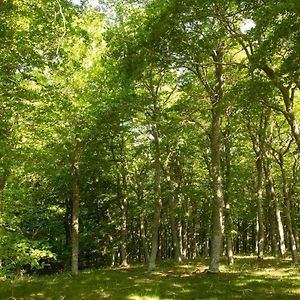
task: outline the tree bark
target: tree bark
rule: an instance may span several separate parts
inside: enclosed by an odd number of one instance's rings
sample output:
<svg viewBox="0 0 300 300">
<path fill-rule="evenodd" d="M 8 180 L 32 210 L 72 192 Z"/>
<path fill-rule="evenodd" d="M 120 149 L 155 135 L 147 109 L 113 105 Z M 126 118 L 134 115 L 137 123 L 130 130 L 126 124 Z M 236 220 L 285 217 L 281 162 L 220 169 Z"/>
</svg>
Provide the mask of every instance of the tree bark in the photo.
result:
<svg viewBox="0 0 300 300">
<path fill-rule="evenodd" d="M 188 257 L 188 226 L 187 213 L 187 209 L 184 205 L 184 213 L 182 217 L 181 226 L 181 238 L 182 236 L 181 247 L 182 259 L 186 260 Z"/>
<path fill-rule="evenodd" d="M 78 135 L 76 134 L 73 141 L 73 146 L 74 148 L 73 152 L 72 175 L 72 222 L 71 226 L 72 226 L 71 232 L 72 236 L 72 252 L 71 271 L 73 275 L 78 275 L 78 264 L 79 242 L 79 206 L 80 196 L 79 173 L 79 144 Z"/>
<path fill-rule="evenodd" d="M 257 250 L 258 258 L 259 260 L 263 260 L 264 256 L 264 244 L 265 240 L 264 227 L 264 222 L 263 217 L 264 219 L 263 204 L 263 165 L 261 156 L 256 158 L 257 180 L 257 226 L 258 224 L 257 231 L 257 244 L 258 248 Z"/>
<path fill-rule="evenodd" d="M 288 181 L 285 170 L 284 165 L 283 153 L 279 153 L 279 161 L 281 172 L 283 184 L 282 189 L 283 187 L 284 208 L 285 218 L 289 240 L 292 255 L 292 259 L 294 264 L 298 264 L 299 261 L 297 251 L 297 245 L 296 240 L 293 229 L 291 214 L 291 196 Z"/>
<path fill-rule="evenodd" d="M 277 229 L 280 255 L 284 256 L 286 252 L 285 241 L 284 233 L 284 229 L 282 221 L 280 208 L 279 206 L 278 199 L 275 192 L 273 176 L 272 177 L 271 166 L 267 159 L 264 165 L 265 167 L 265 175 L 267 183 L 267 188 L 266 190 L 269 195 L 270 201 L 270 205 L 275 215 L 276 221 L 276 227 Z"/>
<path fill-rule="evenodd" d="M 180 262 L 181 260 L 181 256 L 179 244 L 178 229 L 176 225 L 175 210 L 175 190 L 174 185 L 171 181 L 171 179 L 169 179 L 169 185 L 171 194 L 169 198 L 169 207 L 170 221 L 172 237 L 173 244 L 174 250 L 174 258 L 176 262 Z"/>
<path fill-rule="evenodd" d="M 230 123 L 230 116 L 227 115 L 227 123 L 224 137 L 225 143 L 224 164 L 223 162 L 224 176 L 224 199 L 225 209 L 224 213 L 225 225 L 225 234 L 226 244 L 227 260 L 229 265 L 233 265 L 234 263 L 233 251 L 232 236 L 231 232 L 232 230 L 232 223 L 230 207 L 230 196 L 231 174 L 231 160 L 230 137 L 231 132 Z"/>
<path fill-rule="evenodd" d="M 263 161 L 266 153 L 265 148 L 266 131 L 267 131 L 269 116 L 270 118 L 270 111 L 261 113 L 259 127 L 255 130 L 257 131 L 255 137 L 252 133 L 252 130 L 249 123 L 248 126 L 248 130 L 252 141 L 252 145 L 256 158 L 257 183 L 257 255 L 259 260 L 263 260 L 264 256 L 265 236 L 264 216 L 263 201 L 263 186 L 264 182 L 263 171 Z"/>
<path fill-rule="evenodd" d="M 148 247 L 146 241 L 145 226 L 144 215 L 142 211 L 140 214 L 140 233 L 142 244 L 144 254 L 144 258 L 146 263 L 149 263 L 149 254 Z"/>
<path fill-rule="evenodd" d="M 155 169 L 154 188 L 155 206 L 155 210 L 152 223 L 152 230 L 151 249 L 151 253 L 149 258 L 148 271 L 154 271 L 156 264 L 156 259 L 158 248 L 159 231 L 161 210 L 162 208 L 161 182 L 161 155 L 159 135 L 158 124 L 158 116 L 159 110 L 157 106 L 157 102 L 154 98 L 154 109 L 151 128 L 152 130 L 152 135 L 154 140 L 155 152 Z"/>
<path fill-rule="evenodd" d="M 220 162 L 220 142 L 219 138 L 220 134 L 220 114 L 213 107 L 212 118 L 211 145 L 211 161 L 213 182 L 214 198 L 212 216 L 212 242 L 211 247 L 210 260 L 209 271 L 214 273 L 219 272 L 219 263 L 220 257 L 223 247 L 223 212 L 224 202 L 223 195 L 222 178 Z"/>
<path fill-rule="evenodd" d="M 212 180 L 213 194 L 214 196 L 212 206 L 212 234 L 210 254 L 209 272 L 215 273 L 219 273 L 220 256 L 223 249 L 223 240 L 224 226 L 223 221 L 224 199 L 221 166 L 221 158 L 220 154 L 221 140 L 221 124 L 222 110 L 221 106 L 223 99 L 223 87 L 224 83 L 223 72 L 223 65 L 224 43 L 222 42 L 217 49 L 211 52 L 211 56 L 214 64 L 214 81 L 209 82 L 208 77 L 200 69 L 196 69 L 196 73 L 203 85 L 210 99 L 211 107 L 211 126 L 209 135 L 210 139 L 210 144 L 211 160 L 209 169 Z"/>
<path fill-rule="evenodd" d="M 140 208 L 140 214 L 139 212 L 140 219 L 139 217 L 140 223 L 140 236 L 143 250 L 144 258 L 145 261 L 148 265 L 149 261 L 149 252 L 146 239 L 145 221 L 144 212 L 142 206 L 144 199 L 144 189 L 142 183 L 137 179 L 138 180 L 136 189 L 135 191 L 137 196 L 138 204 Z"/>
<path fill-rule="evenodd" d="M 223 249 L 223 235 L 224 231 L 223 218 L 224 201 L 222 180 L 220 151 L 221 139 L 220 141 L 221 134 L 220 130 L 221 122 L 221 111 L 219 105 L 221 103 L 223 96 L 223 69 L 222 65 L 223 53 L 223 46 L 221 45 L 218 50 L 214 51 L 212 55 L 215 65 L 215 72 L 216 86 L 214 95 L 211 95 L 211 114 L 212 118 L 211 123 L 210 145 L 211 151 L 211 170 L 213 187 L 214 197 L 212 208 L 212 237 L 210 258 L 209 271 L 215 273 L 219 272 L 220 256 Z"/>
</svg>

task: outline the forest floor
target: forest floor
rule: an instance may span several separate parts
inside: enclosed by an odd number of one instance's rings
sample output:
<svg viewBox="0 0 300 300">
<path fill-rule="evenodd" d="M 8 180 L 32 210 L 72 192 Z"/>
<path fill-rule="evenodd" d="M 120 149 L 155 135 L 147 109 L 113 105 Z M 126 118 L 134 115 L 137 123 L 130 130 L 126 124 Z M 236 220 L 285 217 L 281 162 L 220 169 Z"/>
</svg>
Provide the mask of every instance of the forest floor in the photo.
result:
<svg viewBox="0 0 300 300">
<path fill-rule="evenodd" d="M 269 258 L 259 263 L 255 257 L 237 257 L 234 266 L 226 266 L 224 261 L 219 274 L 211 274 L 204 271 L 207 267 L 207 260 L 203 259 L 188 262 L 184 264 L 175 265 L 171 262 L 166 262 L 159 264 L 156 271 L 152 273 L 147 272 L 146 266 L 136 265 L 126 268 L 111 268 L 87 270 L 80 271 L 79 275 L 74 277 L 67 273 L 52 275 L 24 277 L 12 280 L 8 279 L 0 281 L 0 299 L 63 299 L 67 300 L 88 299 L 130 299 L 134 300 L 151 299 L 240 299 L 300 299 L 300 268 L 292 265 L 290 260 L 286 259 L 282 260 Z"/>
</svg>

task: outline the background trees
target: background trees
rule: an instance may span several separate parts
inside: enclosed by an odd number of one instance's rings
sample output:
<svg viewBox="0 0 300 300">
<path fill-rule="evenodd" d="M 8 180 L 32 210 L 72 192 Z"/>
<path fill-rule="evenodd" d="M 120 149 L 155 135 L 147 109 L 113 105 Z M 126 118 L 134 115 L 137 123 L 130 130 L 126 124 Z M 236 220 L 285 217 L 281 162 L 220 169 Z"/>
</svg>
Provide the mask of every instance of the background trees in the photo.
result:
<svg viewBox="0 0 300 300">
<path fill-rule="evenodd" d="M 256 253 L 261 260 L 266 253 L 285 255 L 291 253 L 294 264 L 298 262 L 299 201 L 298 122 L 299 75 L 297 66 L 299 27 L 294 20 L 299 12 L 294 0 L 283 4 L 272 2 L 202 1 L 155 1 L 115 3 L 114 9 L 102 5 L 103 12 L 84 5 L 74 5 L 67 1 L 34 1 L 32 8 L 24 1 L 4 1 L 0 4 L 1 32 L 0 108 L 1 114 L 0 143 L 1 261 L 4 272 L 34 271 L 42 266 L 51 270 L 71 267 L 75 275 L 80 267 L 118 264 L 125 266 L 130 262 L 145 261 L 153 271 L 157 260 L 173 258 L 177 262 L 203 255 L 210 255 L 210 272 L 219 272 L 219 260 L 226 246 L 229 263 L 233 264 L 233 254 Z"/>
</svg>

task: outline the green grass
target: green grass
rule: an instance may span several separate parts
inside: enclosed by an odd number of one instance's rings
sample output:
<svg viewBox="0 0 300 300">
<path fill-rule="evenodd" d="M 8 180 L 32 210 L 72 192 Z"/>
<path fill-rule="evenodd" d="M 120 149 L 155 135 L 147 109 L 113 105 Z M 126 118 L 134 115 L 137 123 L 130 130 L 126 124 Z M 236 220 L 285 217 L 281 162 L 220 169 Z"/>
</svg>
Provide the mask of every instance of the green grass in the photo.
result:
<svg viewBox="0 0 300 300">
<path fill-rule="evenodd" d="M 204 271 L 207 265 L 207 261 L 203 259 L 176 266 L 169 262 L 160 264 L 155 272 L 149 274 L 145 266 L 138 265 L 126 269 L 116 268 L 110 268 L 95 270 L 84 270 L 74 277 L 67 273 L 36 277 L 25 277 L 13 280 L 6 280 L 0 281 L 0 299 L 119 299 L 130 299 L 134 300 L 149 299 L 254 299 L 300 299 L 300 268 L 292 266 L 289 260 L 278 260 L 269 258 L 260 263 L 253 257 L 238 257 L 234 266 L 230 267 L 222 265 L 220 274 L 211 274 Z"/>
</svg>

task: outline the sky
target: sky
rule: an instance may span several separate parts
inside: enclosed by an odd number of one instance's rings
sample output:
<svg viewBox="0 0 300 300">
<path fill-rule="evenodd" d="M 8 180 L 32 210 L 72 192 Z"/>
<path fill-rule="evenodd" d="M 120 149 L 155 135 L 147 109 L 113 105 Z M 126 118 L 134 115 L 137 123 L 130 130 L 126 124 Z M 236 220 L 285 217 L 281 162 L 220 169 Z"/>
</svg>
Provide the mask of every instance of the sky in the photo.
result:
<svg viewBox="0 0 300 300">
<path fill-rule="evenodd" d="M 256 25 L 254 21 L 250 19 L 246 19 L 242 24 L 240 27 L 240 28 L 243 34 L 247 32 L 253 28 L 255 28 Z M 89 5 L 92 7 L 97 7 L 99 5 L 99 1 L 97 0 L 88 0 Z M 69 0 L 72 2 L 77 5 L 80 5 L 81 1 L 82 0 Z"/>
<path fill-rule="evenodd" d="M 254 21 L 250 19 L 246 19 L 248 20 L 245 20 L 243 24 L 240 27 L 241 31 L 244 33 L 245 33 L 252 29 L 253 27 L 254 29 L 256 25 Z"/>
<path fill-rule="evenodd" d="M 93 7 L 95 7 L 99 4 L 98 1 L 99 0 L 88 0 L 89 5 Z M 70 1 L 77 5 L 79 5 L 81 1 L 79 0 L 72 0 Z"/>
</svg>

